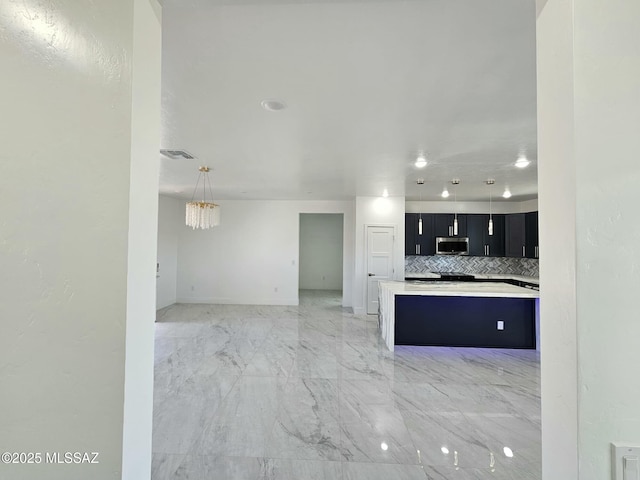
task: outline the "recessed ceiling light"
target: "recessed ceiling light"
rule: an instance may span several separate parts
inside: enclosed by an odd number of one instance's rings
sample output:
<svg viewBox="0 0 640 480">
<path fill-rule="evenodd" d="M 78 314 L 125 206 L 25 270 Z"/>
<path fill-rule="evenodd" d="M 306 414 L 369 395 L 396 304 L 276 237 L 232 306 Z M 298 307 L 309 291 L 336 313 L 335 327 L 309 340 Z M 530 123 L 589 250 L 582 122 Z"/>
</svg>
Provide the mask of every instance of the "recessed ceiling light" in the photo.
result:
<svg viewBox="0 0 640 480">
<path fill-rule="evenodd" d="M 270 100 L 262 100 L 261 105 L 265 110 L 270 111 L 279 111 L 284 109 L 287 107 L 285 103 L 281 101 L 272 99 Z"/>
<path fill-rule="evenodd" d="M 515 166 L 518 168 L 525 168 L 531 163 L 524 155 L 520 155 L 515 163 Z"/>
<path fill-rule="evenodd" d="M 503 449 L 504 455 L 509 458 L 513 458 L 514 454 L 512 450 L 508 447 L 505 446 Z"/>
<path fill-rule="evenodd" d="M 449 193 L 446 187 L 445 187 L 443 191 L 442 192 L 441 196 L 444 198 L 448 198 L 450 194 Z"/>
<path fill-rule="evenodd" d="M 415 162 L 415 166 L 418 168 L 423 168 L 427 165 L 427 161 L 424 155 L 425 154 L 420 153 Z"/>
<path fill-rule="evenodd" d="M 512 195 L 509 189 L 505 189 L 503 194 L 503 198 L 507 199 L 511 197 Z"/>
</svg>

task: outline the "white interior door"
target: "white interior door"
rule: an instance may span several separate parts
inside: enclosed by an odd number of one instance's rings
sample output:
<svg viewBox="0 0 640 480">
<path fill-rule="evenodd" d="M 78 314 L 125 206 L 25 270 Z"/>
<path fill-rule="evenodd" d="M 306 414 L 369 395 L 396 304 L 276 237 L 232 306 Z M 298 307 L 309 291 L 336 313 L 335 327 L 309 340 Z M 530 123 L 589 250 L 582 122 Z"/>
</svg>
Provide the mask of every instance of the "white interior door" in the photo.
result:
<svg viewBox="0 0 640 480">
<path fill-rule="evenodd" d="M 378 293 L 378 282 L 381 280 L 391 280 L 393 277 L 393 257 L 394 227 L 388 226 L 383 227 L 367 226 L 367 259 L 366 263 L 367 269 L 367 314 L 377 314 L 379 306 Z"/>
</svg>

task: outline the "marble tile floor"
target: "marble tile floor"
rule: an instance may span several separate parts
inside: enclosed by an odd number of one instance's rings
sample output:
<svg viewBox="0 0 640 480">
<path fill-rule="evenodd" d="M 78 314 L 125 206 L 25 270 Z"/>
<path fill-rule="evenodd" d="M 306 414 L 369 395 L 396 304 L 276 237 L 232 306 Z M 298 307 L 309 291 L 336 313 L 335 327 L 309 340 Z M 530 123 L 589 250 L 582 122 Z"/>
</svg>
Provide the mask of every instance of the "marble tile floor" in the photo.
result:
<svg viewBox="0 0 640 480">
<path fill-rule="evenodd" d="M 298 480 L 457 480 L 496 479 L 539 480 L 541 476 L 539 357 L 536 351 L 429 347 L 401 347 L 390 353 L 379 338 L 376 317 L 353 315 L 340 306 L 340 292 L 301 291 L 299 307 L 176 304 L 159 311 L 156 326 L 152 480 Z"/>
</svg>

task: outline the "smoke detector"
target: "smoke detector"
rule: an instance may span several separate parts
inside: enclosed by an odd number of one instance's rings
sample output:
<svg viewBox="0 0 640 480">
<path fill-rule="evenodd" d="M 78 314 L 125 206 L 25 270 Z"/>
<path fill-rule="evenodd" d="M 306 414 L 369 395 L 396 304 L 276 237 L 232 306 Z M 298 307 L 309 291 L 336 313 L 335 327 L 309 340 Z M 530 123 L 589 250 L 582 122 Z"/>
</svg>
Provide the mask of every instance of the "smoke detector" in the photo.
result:
<svg viewBox="0 0 640 480">
<path fill-rule="evenodd" d="M 266 99 L 261 102 L 261 104 L 262 108 L 268 111 L 272 111 L 273 112 L 283 110 L 287 108 L 287 105 L 283 101 L 275 99 Z"/>
</svg>

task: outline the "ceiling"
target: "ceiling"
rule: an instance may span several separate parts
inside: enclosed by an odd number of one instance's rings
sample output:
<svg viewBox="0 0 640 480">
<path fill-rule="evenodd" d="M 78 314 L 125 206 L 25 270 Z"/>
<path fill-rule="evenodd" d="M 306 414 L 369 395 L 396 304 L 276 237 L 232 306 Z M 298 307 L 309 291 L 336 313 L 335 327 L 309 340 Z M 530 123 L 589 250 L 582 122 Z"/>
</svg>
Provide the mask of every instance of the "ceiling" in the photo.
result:
<svg viewBox="0 0 640 480">
<path fill-rule="evenodd" d="M 462 201 L 486 200 L 490 192 L 484 181 L 495 178 L 494 196 L 509 186 L 513 202 L 537 198 L 536 141 L 535 0 L 243 1 L 163 0 L 162 149 L 187 149 L 197 160 L 176 160 L 161 156 L 160 193 L 191 198 L 200 164 L 211 167 L 215 199 L 348 199 L 357 196 L 378 196 L 386 188 L 390 195 L 404 195 L 409 200 L 441 200 L 440 191 L 454 178 L 460 179 L 456 197 Z M 284 101 L 288 108 L 273 113 L 260 107 L 265 98 Z M 512 166 L 521 151 L 533 162 L 526 170 Z M 420 150 L 425 152 L 429 163 L 423 170 L 413 165 Z M 425 180 L 423 187 L 416 184 L 418 177 Z"/>
</svg>

